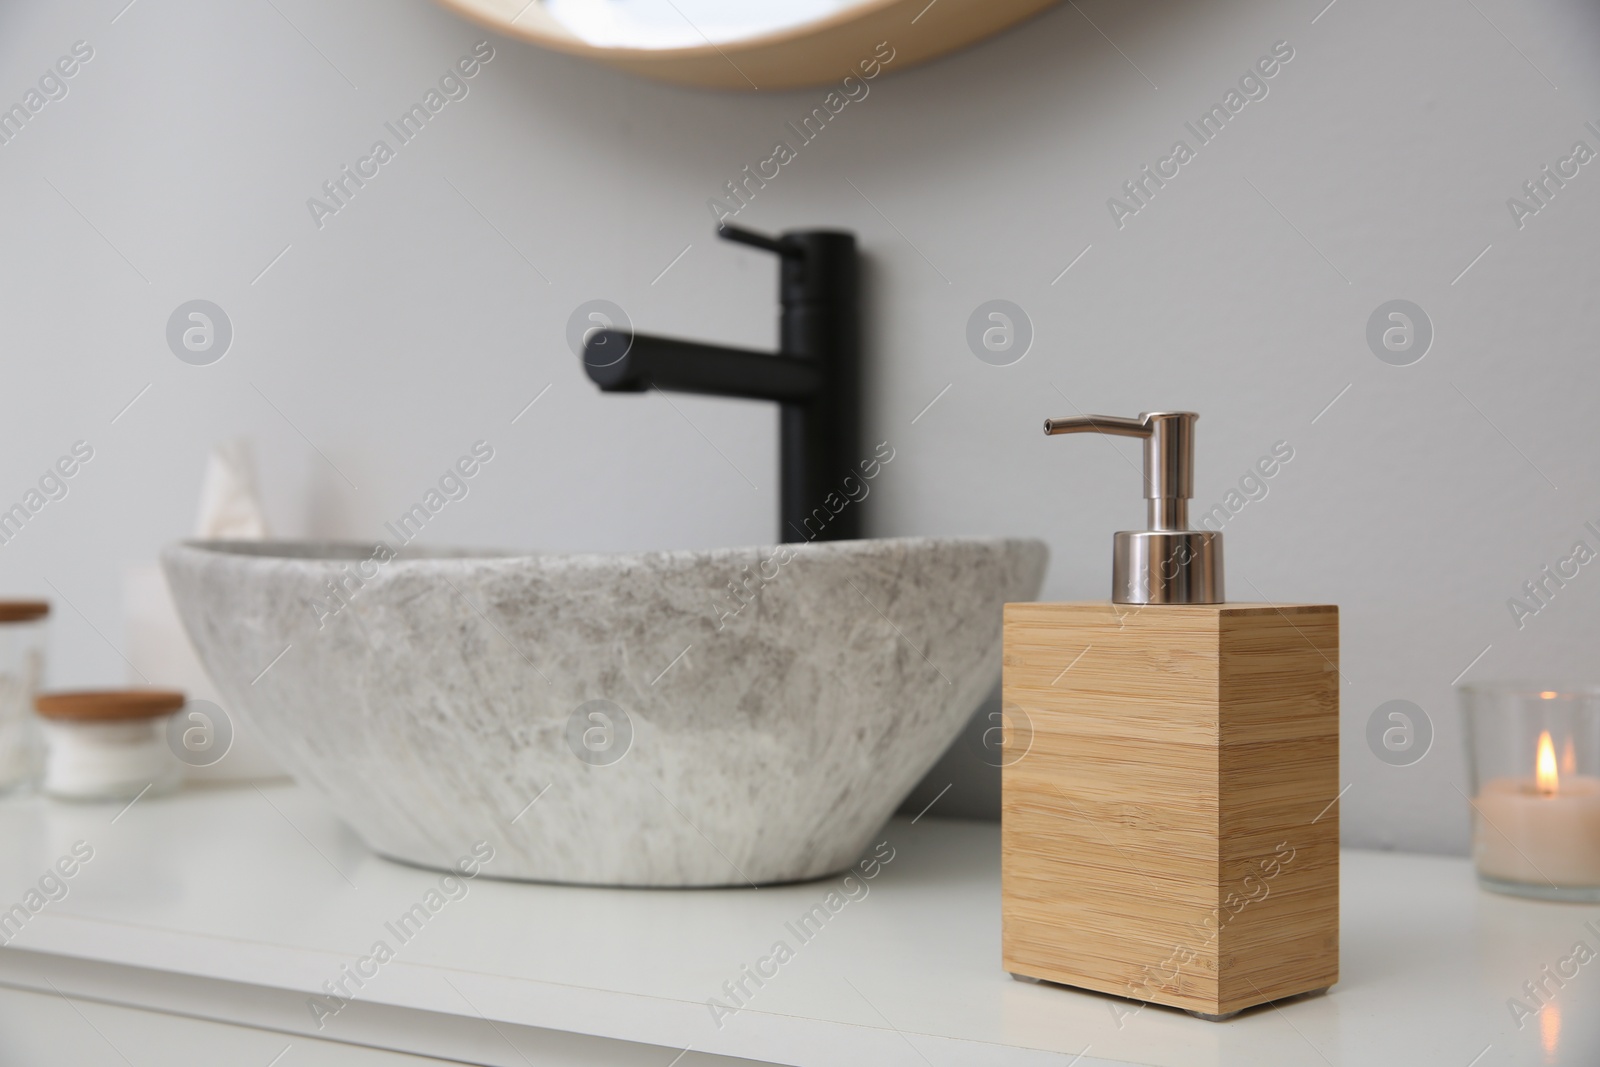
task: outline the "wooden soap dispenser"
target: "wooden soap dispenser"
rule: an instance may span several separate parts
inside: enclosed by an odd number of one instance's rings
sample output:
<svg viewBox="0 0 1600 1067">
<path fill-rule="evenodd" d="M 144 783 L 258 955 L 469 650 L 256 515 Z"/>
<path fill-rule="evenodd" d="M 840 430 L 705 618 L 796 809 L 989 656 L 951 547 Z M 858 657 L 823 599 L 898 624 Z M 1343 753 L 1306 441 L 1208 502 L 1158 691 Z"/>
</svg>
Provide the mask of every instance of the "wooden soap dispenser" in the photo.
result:
<svg viewBox="0 0 1600 1067">
<path fill-rule="evenodd" d="M 1115 533 L 1111 603 L 1009 603 L 1004 610 L 1002 874 L 1003 967 L 1019 979 L 1057 983 L 1222 1018 L 1251 1006 L 1328 987 L 1338 980 L 1339 711 L 1337 606 L 1225 603 L 1221 532 L 1188 529 L 1196 413 L 1154 412 L 1132 419 L 1091 415 L 1045 421 L 1046 435 L 1090 432 L 1143 438 L 1148 530 Z"/>
</svg>

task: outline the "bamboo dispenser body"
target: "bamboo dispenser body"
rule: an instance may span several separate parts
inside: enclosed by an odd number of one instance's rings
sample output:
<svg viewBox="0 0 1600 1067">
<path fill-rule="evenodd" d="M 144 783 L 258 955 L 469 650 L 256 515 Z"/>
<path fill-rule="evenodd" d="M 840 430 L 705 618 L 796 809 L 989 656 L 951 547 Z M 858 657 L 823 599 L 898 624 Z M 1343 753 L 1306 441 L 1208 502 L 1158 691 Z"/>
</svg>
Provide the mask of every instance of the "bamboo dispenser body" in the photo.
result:
<svg viewBox="0 0 1600 1067">
<path fill-rule="evenodd" d="M 1332 985 L 1338 978 L 1339 695 L 1337 606 L 1241 604 L 1135 606 L 1100 603 L 1007 603 L 1004 618 L 1005 759 L 1003 772 L 1002 945 L 1004 968 L 1016 975 L 1217 1015 Z"/>
</svg>

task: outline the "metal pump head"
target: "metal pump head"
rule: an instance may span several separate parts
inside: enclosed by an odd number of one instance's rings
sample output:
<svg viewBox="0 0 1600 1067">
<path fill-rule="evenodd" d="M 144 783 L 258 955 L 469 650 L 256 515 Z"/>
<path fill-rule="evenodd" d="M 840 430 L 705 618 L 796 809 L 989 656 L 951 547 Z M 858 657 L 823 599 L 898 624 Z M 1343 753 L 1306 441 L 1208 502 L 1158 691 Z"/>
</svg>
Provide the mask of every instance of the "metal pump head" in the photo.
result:
<svg viewBox="0 0 1600 1067">
<path fill-rule="evenodd" d="M 1193 495 L 1194 426 L 1199 416 L 1192 412 L 1145 412 L 1136 419 L 1090 415 L 1044 420 L 1044 434 L 1093 433 L 1144 438 L 1144 493 L 1148 508 L 1148 530 L 1116 532 L 1114 543 L 1112 602 L 1120 604 L 1211 604 L 1224 602 L 1221 532 L 1188 529 L 1188 501 Z"/>
</svg>

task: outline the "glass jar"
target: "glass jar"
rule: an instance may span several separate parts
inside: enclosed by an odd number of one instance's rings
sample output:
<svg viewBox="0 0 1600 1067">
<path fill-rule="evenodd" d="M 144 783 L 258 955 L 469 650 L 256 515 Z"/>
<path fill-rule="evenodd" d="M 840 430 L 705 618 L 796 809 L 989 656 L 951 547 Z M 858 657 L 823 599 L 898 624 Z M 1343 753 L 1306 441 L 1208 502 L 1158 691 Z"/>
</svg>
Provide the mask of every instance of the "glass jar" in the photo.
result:
<svg viewBox="0 0 1600 1067">
<path fill-rule="evenodd" d="M 33 697 L 42 683 L 48 602 L 29 600 L 0 600 L 0 794 L 34 781 L 39 765 L 39 743 L 33 715 Z"/>
<path fill-rule="evenodd" d="M 152 689 L 129 689 L 39 693 L 33 702 L 43 725 L 48 748 L 41 788 L 50 796 L 73 800 L 132 800 L 147 793 L 167 792 L 181 783 L 182 767 L 171 747 L 167 730 L 173 715 L 185 705 L 185 697 L 180 691 Z"/>
<path fill-rule="evenodd" d="M 1473 814 L 1473 855 L 1480 885 L 1493 891 L 1548 900 L 1600 902 L 1600 686 L 1504 681 L 1465 684 L 1459 688 L 1465 719 Z"/>
</svg>

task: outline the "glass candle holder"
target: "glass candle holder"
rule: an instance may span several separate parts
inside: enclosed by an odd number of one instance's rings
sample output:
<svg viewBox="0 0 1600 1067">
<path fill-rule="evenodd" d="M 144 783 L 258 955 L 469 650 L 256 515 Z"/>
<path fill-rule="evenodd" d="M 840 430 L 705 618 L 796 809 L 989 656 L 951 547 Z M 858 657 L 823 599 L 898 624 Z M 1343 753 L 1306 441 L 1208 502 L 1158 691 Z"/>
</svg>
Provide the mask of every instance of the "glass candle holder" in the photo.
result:
<svg viewBox="0 0 1600 1067">
<path fill-rule="evenodd" d="M 1492 891 L 1549 900 L 1600 902 L 1600 685 L 1551 685 L 1521 682 L 1468 683 L 1459 688 L 1465 717 L 1473 812 L 1473 855 L 1480 885 Z"/>
</svg>

